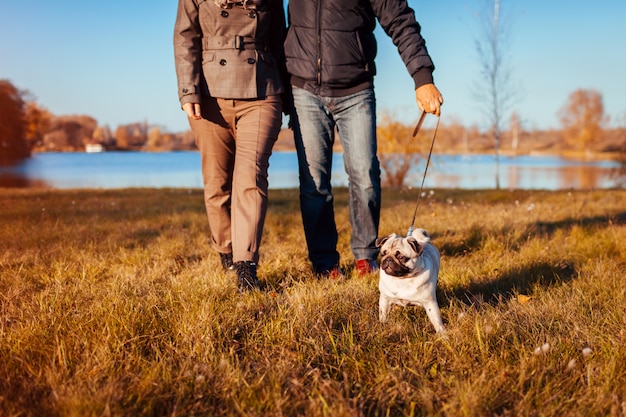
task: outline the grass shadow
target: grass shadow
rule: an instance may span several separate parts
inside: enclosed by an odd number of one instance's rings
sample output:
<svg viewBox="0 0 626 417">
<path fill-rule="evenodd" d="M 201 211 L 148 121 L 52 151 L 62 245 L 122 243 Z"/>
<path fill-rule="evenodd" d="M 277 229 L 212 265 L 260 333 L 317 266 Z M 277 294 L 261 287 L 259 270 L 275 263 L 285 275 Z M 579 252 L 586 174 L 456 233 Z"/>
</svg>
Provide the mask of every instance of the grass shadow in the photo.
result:
<svg viewBox="0 0 626 417">
<path fill-rule="evenodd" d="M 486 233 L 484 229 L 477 225 L 472 225 L 468 231 L 458 234 L 453 231 L 446 231 L 443 235 L 439 236 L 435 233 L 432 237 L 432 240 L 437 242 L 437 247 L 442 256 L 448 256 L 453 257 L 466 255 L 471 252 L 479 250 L 486 238 Z"/>
<path fill-rule="evenodd" d="M 586 228 L 604 227 L 612 225 L 622 225 L 626 224 L 626 212 L 622 212 L 616 214 L 578 218 L 571 218 L 550 222 L 538 221 L 527 226 L 526 232 L 522 235 L 529 236 L 527 235 L 550 237 L 558 230 L 568 230 L 575 226 Z"/>
<path fill-rule="evenodd" d="M 443 301 L 442 305 L 447 305 L 452 297 L 467 305 L 478 305 L 483 303 L 496 304 L 509 297 L 514 293 L 530 294 L 535 286 L 551 287 L 572 281 L 578 276 L 578 272 L 573 262 L 565 260 L 559 263 L 539 262 L 529 264 L 503 272 L 494 279 L 489 281 L 475 282 L 453 289 L 450 293 L 438 294 L 438 299 Z"/>
</svg>

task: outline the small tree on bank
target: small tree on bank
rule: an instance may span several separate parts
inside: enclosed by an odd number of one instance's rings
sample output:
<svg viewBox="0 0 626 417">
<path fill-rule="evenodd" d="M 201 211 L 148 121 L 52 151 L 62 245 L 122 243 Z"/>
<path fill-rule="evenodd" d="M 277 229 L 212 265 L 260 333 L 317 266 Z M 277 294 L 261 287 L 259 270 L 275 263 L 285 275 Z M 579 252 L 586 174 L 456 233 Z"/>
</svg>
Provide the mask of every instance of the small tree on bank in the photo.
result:
<svg viewBox="0 0 626 417">
<path fill-rule="evenodd" d="M 385 113 L 380 116 L 380 120 L 377 126 L 377 138 L 379 154 L 379 158 L 383 175 L 383 184 L 388 187 L 398 189 L 404 186 L 409 172 L 412 167 L 417 164 L 420 158 L 420 150 L 418 138 L 412 138 L 413 127 L 405 125 L 391 118 L 388 114 Z"/>
<path fill-rule="evenodd" d="M 603 133 L 603 126 L 608 122 L 608 118 L 605 114 L 602 96 L 597 90 L 591 90 L 579 89 L 570 94 L 566 103 L 559 111 L 559 116 L 563 129 L 563 135 L 566 142 L 570 145 L 580 150 L 588 151 L 591 143 L 595 140 L 598 140 Z"/>
</svg>

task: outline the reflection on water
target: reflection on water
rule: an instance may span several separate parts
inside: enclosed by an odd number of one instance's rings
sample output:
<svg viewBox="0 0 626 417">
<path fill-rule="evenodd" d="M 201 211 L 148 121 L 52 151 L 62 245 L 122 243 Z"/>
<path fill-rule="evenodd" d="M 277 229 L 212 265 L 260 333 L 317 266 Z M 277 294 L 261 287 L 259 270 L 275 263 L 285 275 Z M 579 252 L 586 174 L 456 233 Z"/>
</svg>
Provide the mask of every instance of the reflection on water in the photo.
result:
<svg viewBox="0 0 626 417">
<path fill-rule="evenodd" d="M 618 186 L 617 179 L 612 175 L 618 164 L 611 161 L 575 161 L 552 156 L 538 157 L 534 156 L 500 157 L 500 186 L 504 189 L 547 189 L 551 190 L 566 189 L 611 188 Z M 496 169 L 493 155 L 438 155 L 433 157 L 432 166 L 429 170 L 425 183 L 427 187 L 442 188 L 460 188 L 467 189 L 496 188 Z M 416 185 L 423 172 L 423 167 L 412 171 L 409 182 Z"/>
<path fill-rule="evenodd" d="M 105 152 L 101 153 L 47 153 L 37 154 L 17 166 L 0 168 L 0 187 L 25 188 L 117 188 L 144 187 L 203 188 L 200 167 L 200 155 L 196 152 L 176 152 L 158 153 L 136 152 Z M 618 186 L 617 179 L 610 174 L 619 166 L 616 162 L 604 161 L 575 161 L 554 157 L 541 157 L 522 156 L 518 157 L 500 157 L 500 181 L 502 189 L 573 189 L 610 188 Z M 495 188 L 495 167 L 493 155 L 434 155 L 425 183 L 425 188 L 461 188 L 468 189 Z M 297 158 L 294 152 L 275 152 L 270 159 L 270 188 L 298 188 Z M 342 154 L 335 154 L 333 158 L 333 186 L 346 186 L 349 181 L 344 171 Z M 408 176 L 407 185 L 419 186 L 424 172 L 424 161 L 413 168 Z"/>
</svg>

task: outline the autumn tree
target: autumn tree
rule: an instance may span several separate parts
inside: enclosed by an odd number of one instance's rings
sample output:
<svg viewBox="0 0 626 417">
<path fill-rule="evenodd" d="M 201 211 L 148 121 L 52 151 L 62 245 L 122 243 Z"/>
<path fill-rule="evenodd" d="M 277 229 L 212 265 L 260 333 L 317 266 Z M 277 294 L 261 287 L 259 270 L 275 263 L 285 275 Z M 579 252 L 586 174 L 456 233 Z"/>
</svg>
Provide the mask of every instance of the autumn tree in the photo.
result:
<svg viewBox="0 0 626 417">
<path fill-rule="evenodd" d="M 114 143 L 114 138 L 112 133 L 108 125 L 99 126 L 94 130 L 92 138 L 93 142 L 100 144 L 106 147 L 111 147 Z"/>
<path fill-rule="evenodd" d="M 26 139 L 26 133 L 24 123 L 24 113 L 25 105 L 24 98 L 24 93 L 16 88 L 13 84 L 6 80 L 0 80 L 0 165 L 5 165 L 10 164 L 30 156 L 30 148 Z"/>
<path fill-rule="evenodd" d="M 51 150 L 84 150 L 86 144 L 92 141 L 93 134 L 98 125 L 96 120 L 90 116 L 82 115 L 71 115 L 69 116 L 63 116 L 55 117 L 51 120 L 50 129 L 44 136 L 43 140 L 45 148 Z"/>
<path fill-rule="evenodd" d="M 37 146 L 41 146 L 43 143 L 43 139 L 45 135 L 50 129 L 52 117 L 51 113 L 45 109 L 40 107 L 33 101 L 26 103 L 25 112 L 25 137 L 31 149 Z"/>
<path fill-rule="evenodd" d="M 180 133 L 175 134 L 171 136 L 171 140 L 178 148 L 183 149 L 197 149 L 196 147 L 195 140 L 193 134 L 189 129 L 187 131 Z"/>
<path fill-rule="evenodd" d="M 116 143 L 118 149 L 138 149 L 142 147 L 146 144 L 148 133 L 148 125 L 145 123 L 136 123 L 118 126 L 114 134 Z"/>
<path fill-rule="evenodd" d="M 130 146 L 130 135 L 128 131 L 125 126 L 120 125 L 116 129 L 114 135 L 117 149 L 128 149 Z"/>
<path fill-rule="evenodd" d="M 382 170 L 384 174 L 383 179 L 384 185 L 393 188 L 402 188 L 410 170 L 420 160 L 420 153 L 419 138 L 412 138 L 413 127 L 405 125 L 393 119 L 386 113 L 380 116 L 380 120 L 377 126 L 377 135 L 379 158 Z"/>
<path fill-rule="evenodd" d="M 599 139 L 603 132 L 603 125 L 608 122 L 608 118 L 605 114 L 602 96 L 597 90 L 591 90 L 579 89 L 571 93 L 566 103 L 559 111 L 559 116 L 563 129 L 564 138 L 567 143 L 581 150 L 588 150 L 592 141 Z"/>
<path fill-rule="evenodd" d="M 160 128 L 154 127 L 149 130 L 147 137 L 147 140 L 145 146 L 149 149 L 156 150 L 162 148 L 164 144 L 163 141 L 163 136 Z"/>
<path fill-rule="evenodd" d="M 456 115 L 448 115 L 441 120 L 436 139 L 438 145 L 438 149 L 460 149 L 461 152 L 469 152 L 469 141 L 468 132 Z"/>
</svg>

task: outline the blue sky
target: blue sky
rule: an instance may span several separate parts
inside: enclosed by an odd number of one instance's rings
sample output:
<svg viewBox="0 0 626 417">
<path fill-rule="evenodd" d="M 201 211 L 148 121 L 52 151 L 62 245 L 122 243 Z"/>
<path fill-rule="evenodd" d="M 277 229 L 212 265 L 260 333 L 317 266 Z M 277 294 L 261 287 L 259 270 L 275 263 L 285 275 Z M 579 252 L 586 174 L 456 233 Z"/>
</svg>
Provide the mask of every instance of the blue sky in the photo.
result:
<svg viewBox="0 0 626 417">
<path fill-rule="evenodd" d="M 172 33 L 177 1 L 173 0 L 113 0 L 102 2 L 71 0 L 46 1 L 42 0 L 20 1 L 0 0 L 0 79 L 8 79 L 19 88 L 30 91 L 38 103 L 56 115 L 86 114 L 114 129 L 120 124 L 146 121 L 174 132 L 188 129 L 187 121 L 178 104 L 172 45 Z M 573 1 L 557 0 L 501 0 L 501 7 L 510 25 L 508 30 L 510 53 L 508 59 L 518 98 L 511 109 L 519 114 L 525 127 L 531 129 L 559 128 L 558 112 L 572 92 L 579 88 L 598 90 L 603 96 L 605 108 L 613 126 L 626 126 L 626 54 L 625 39 L 626 0 Z M 485 126 L 485 118 L 473 89 L 480 77 L 475 41 L 479 26 L 477 15 L 484 7 L 484 0 L 455 0 L 423 1 L 409 0 L 409 4 L 414 8 L 430 53 L 436 65 L 435 81 L 445 98 L 442 117 L 454 117 L 466 125 Z M 377 60 L 378 74 L 375 81 L 379 112 L 385 111 L 410 124 L 418 118 L 411 80 L 392 43 L 378 27 L 379 52 Z"/>
</svg>

